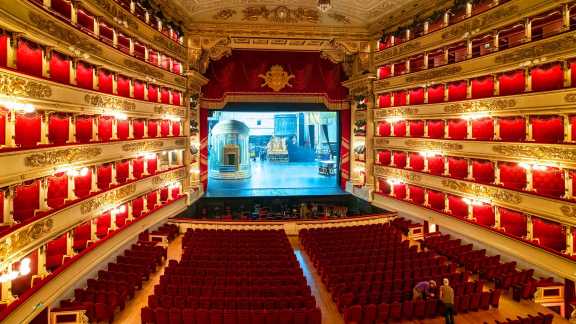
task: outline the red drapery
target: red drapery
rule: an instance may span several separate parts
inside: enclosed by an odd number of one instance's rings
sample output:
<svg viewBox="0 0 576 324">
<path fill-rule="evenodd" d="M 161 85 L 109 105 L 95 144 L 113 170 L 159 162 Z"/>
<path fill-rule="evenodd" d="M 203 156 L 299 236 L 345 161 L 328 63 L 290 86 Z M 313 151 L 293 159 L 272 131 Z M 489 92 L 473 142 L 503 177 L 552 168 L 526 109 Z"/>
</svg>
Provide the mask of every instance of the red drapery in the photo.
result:
<svg viewBox="0 0 576 324">
<path fill-rule="evenodd" d="M 445 134 L 444 135 L 445 128 L 444 121 L 440 120 L 428 120 L 427 123 L 428 131 L 428 135 L 430 138 L 441 139 L 439 138 L 444 138 Z"/>
<path fill-rule="evenodd" d="M 418 153 L 410 153 L 410 167 L 415 171 L 423 171 L 424 167 L 424 157 Z"/>
<path fill-rule="evenodd" d="M 522 237 L 526 236 L 527 232 L 527 222 L 526 218 L 524 214 L 503 208 L 499 208 L 500 214 L 500 222 L 506 233 L 518 237 Z"/>
<path fill-rule="evenodd" d="M 500 132 L 500 136 L 503 141 L 508 141 L 512 142 L 517 141 L 524 141 L 526 134 L 526 123 L 524 117 L 511 117 L 507 118 L 503 117 L 499 118 Z"/>
<path fill-rule="evenodd" d="M 413 120 L 409 122 L 410 132 L 410 136 L 413 137 L 423 137 L 424 135 L 424 122 L 420 120 Z"/>
<path fill-rule="evenodd" d="M 478 206 L 473 206 L 473 216 L 476 220 L 476 224 L 477 223 L 483 226 L 489 227 L 493 227 L 495 223 L 495 220 L 494 209 L 491 205 L 487 204 L 483 204 Z"/>
<path fill-rule="evenodd" d="M 383 150 L 385 151 L 380 151 L 378 154 L 378 164 L 383 165 L 389 165 L 391 161 L 391 152 L 387 150 Z"/>
<path fill-rule="evenodd" d="M 445 194 L 442 192 L 432 190 L 428 190 L 428 201 L 431 208 L 439 211 L 443 211 L 445 208 Z"/>
<path fill-rule="evenodd" d="M 157 192 L 155 191 L 146 195 L 147 202 L 147 206 L 149 210 L 150 210 L 154 209 L 157 204 Z"/>
<path fill-rule="evenodd" d="M 428 164 L 429 172 L 434 175 L 442 175 L 444 172 L 444 158 L 441 156 L 433 156 L 427 158 L 428 160 Z"/>
<path fill-rule="evenodd" d="M 123 75 L 119 75 L 117 79 L 117 87 L 118 95 L 121 96 L 126 97 L 130 97 L 130 87 L 131 79 L 128 77 Z"/>
<path fill-rule="evenodd" d="M 144 120 L 142 119 L 134 119 L 133 122 L 133 134 L 135 139 L 140 139 L 144 137 Z"/>
<path fill-rule="evenodd" d="M 439 84 L 437 85 L 428 87 L 428 103 L 439 103 L 444 102 L 444 86 L 443 84 Z"/>
<path fill-rule="evenodd" d="M 5 145 L 6 143 L 6 136 L 5 138 L 6 132 L 7 112 L 4 108 L 0 106 L 0 145 Z"/>
<path fill-rule="evenodd" d="M 537 193 L 544 195 L 553 197 L 560 198 L 564 195 L 565 188 L 565 184 L 563 170 L 559 169 L 560 168 L 547 167 L 546 170 L 533 170 L 533 187 Z"/>
<path fill-rule="evenodd" d="M 175 105 L 180 106 L 181 104 L 181 93 L 178 91 L 172 91 L 172 104 Z"/>
<path fill-rule="evenodd" d="M 391 99 L 391 95 L 388 93 L 387 93 L 379 96 L 379 107 L 382 108 L 387 108 L 392 106 Z"/>
<path fill-rule="evenodd" d="M 105 237 L 108 233 L 108 231 L 111 225 L 111 216 L 110 212 L 106 212 L 96 219 L 96 236 L 99 238 Z"/>
<path fill-rule="evenodd" d="M 55 51 L 52 52 L 50 63 L 50 78 L 55 81 L 60 83 L 69 84 L 70 80 L 70 62 L 69 58 L 65 55 Z"/>
<path fill-rule="evenodd" d="M 152 102 L 158 102 L 158 88 L 156 85 L 150 84 L 148 86 L 148 100 Z"/>
<path fill-rule="evenodd" d="M 472 121 L 472 137 L 477 140 L 492 140 L 494 133 L 494 122 L 492 118 L 487 117 L 485 118 L 477 119 Z"/>
<path fill-rule="evenodd" d="M 467 81 L 463 80 L 464 81 L 458 81 L 449 83 L 448 86 L 448 100 L 451 101 L 456 101 L 465 100 L 467 97 Z"/>
<path fill-rule="evenodd" d="M 64 255 L 66 255 L 67 251 L 67 236 L 68 235 L 64 234 L 59 237 L 49 242 L 46 247 L 46 269 L 53 270 L 61 265 L 63 260 Z"/>
<path fill-rule="evenodd" d="M 117 136 L 119 140 L 125 140 L 129 138 L 129 127 L 130 121 L 126 119 L 127 120 L 118 120 L 117 123 Z"/>
<path fill-rule="evenodd" d="M 519 190 L 522 190 L 526 185 L 527 181 L 526 176 L 526 170 L 514 163 L 508 163 L 503 162 L 499 163 L 500 175 L 500 181 L 503 187 Z"/>
<path fill-rule="evenodd" d="M 351 120 L 351 114 L 350 110 L 344 110 L 339 112 L 340 132 L 341 139 L 340 150 L 340 165 L 341 187 L 344 190 L 346 186 L 346 182 L 350 177 L 350 152 Z"/>
<path fill-rule="evenodd" d="M 155 158 L 151 159 L 147 159 L 147 171 L 150 175 L 154 175 L 156 173 L 157 169 L 157 159 Z"/>
<path fill-rule="evenodd" d="M 407 92 L 403 90 L 398 91 L 394 92 L 394 106 L 405 106 L 407 103 Z"/>
<path fill-rule="evenodd" d="M 114 118 L 110 116 L 99 116 L 98 121 L 98 132 L 99 140 L 105 142 L 109 141 L 112 137 L 112 128 L 113 120 Z"/>
<path fill-rule="evenodd" d="M 51 8 L 58 13 L 63 17 L 69 20 L 71 19 L 71 15 L 72 9 L 71 2 L 64 0 L 51 0 Z"/>
<path fill-rule="evenodd" d="M 571 116 L 570 119 L 571 129 L 570 127 L 571 137 L 572 139 L 576 139 L 576 116 Z"/>
<path fill-rule="evenodd" d="M 27 290 L 31 288 L 32 282 L 32 277 L 38 273 L 38 251 L 34 251 L 23 258 L 29 258 L 31 262 L 30 263 L 30 270 L 29 274 L 17 278 L 12 281 L 11 286 L 11 290 L 12 294 L 17 295 L 22 295 Z M 20 268 L 20 262 L 15 262 L 12 266 L 12 270 L 16 270 Z"/>
<path fill-rule="evenodd" d="M 116 213 L 115 218 L 115 222 L 117 227 L 119 228 L 123 227 L 126 223 L 126 222 L 128 215 L 128 209 L 127 205 L 121 205 L 125 207 L 125 211 L 122 213 Z"/>
<path fill-rule="evenodd" d="M 39 197 L 40 189 L 40 183 L 37 179 L 30 184 L 23 184 L 16 186 L 14 194 L 13 203 L 13 210 L 14 220 L 18 222 L 22 222 L 34 216 L 36 211 L 40 206 Z"/>
<path fill-rule="evenodd" d="M 389 77 L 391 74 L 391 67 L 390 65 L 386 65 L 381 67 L 378 69 L 378 75 L 380 79 L 383 79 Z"/>
<path fill-rule="evenodd" d="M 94 17 L 89 13 L 81 9 L 77 9 L 77 20 L 81 27 L 91 32 L 94 32 Z"/>
<path fill-rule="evenodd" d="M 402 152 L 394 151 L 393 154 L 393 159 L 395 167 L 400 168 L 405 168 L 406 166 L 407 159 L 406 157 L 406 153 Z"/>
<path fill-rule="evenodd" d="M 532 91 L 549 91 L 551 90 L 562 89 L 564 84 L 564 74 L 561 63 L 548 64 L 550 65 L 539 66 L 531 69 Z"/>
<path fill-rule="evenodd" d="M 176 186 L 171 189 L 173 199 L 176 199 L 180 197 L 180 187 Z"/>
<path fill-rule="evenodd" d="M 105 69 L 99 69 L 98 71 L 99 85 L 99 91 L 110 94 L 114 93 L 113 92 L 113 81 L 114 75 L 112 72 Z"/>
<path fill-rule="evenodd" d="M 41 140 L 41 123 L 42 123 L 40 114 L 36 113 L 32 113 L 26 114 L 16 113 L 15 134 L 15 143 L 23 148 L 29 148 L 36 147 Z"/>
<path fill-rule="evenodd" d="M 386 137 L 391 135 L 391 124 L 385 121 L 382 121 L 378 123 L 378 135 Z"/>
<path fill-rule="evenodd" d="M 129 176 L 129 169 L 130 161 L 128 160 L 123 160 L 125 161 L 120 161 L 116 162 L 115 167 L 116 165 L 116 181 L 119 183 L 125 183 L 127 180 Z"/>
<path fill-rule="evenodd" d="M 81 143 L 88 143 L 92 140 L 93 124 L 93 118 L 90 116 L 77 116 L 75 121 L 76 127 L 76 142 Z"/>
<path fill-rule="evenodd" d="M 0 66 L 5 67 L 7 66 L 7 58 L 8 40 L 8 35 L 2 32 L 0 32 Z"/>
<path fill-rule="evenodd" d="M 416 88 L 409 90 L 410 105 L 417 105 L 424 104 L 424 88 Z"/>
<path fill-rule="evenodd" d="M 78 226 L 74 229 L 73 237 L 74 241 L 73 246 L 74 250 L 78 251 L 82 250 L 86 248 L 87 242 L 89 240 L 91 240 L 91 225 L 89 221 L 85 223 Z"/>
<path fill-rule="evenodd" d="M 200 109 L 200 118 L 199 122 L 200 128 L 199 132 L 200 140 L 200 159 L 199 163 L 200 169 L 200 179 L 202 183 L 205 192 L 207 188 L 208 174 L 208 118 L 209 110 L 205 109 Z"/>
<path fill-rule="evenodd" d="M 462 179 L 467 177 L 468 166 L 467 161 L 466 159 L 460 158 L 454 158 L 450 157 L 449 159 L 448 157 L 449 172 L 451 177 L 454 178 L 458 178 Z"/>
<path fill-rule="evenodd" d="M 76 75 L 77 79 L 77 85 L 82 88 L 89 89 L 93 89 L 94 67 L 91 65 L 87 63 L 82 62 L 78 62 L 77 67 Z"/>
<path fill-rule="evenodd" d="M 86 175 L 84 176 L 79 175 L 74 177 L 74 182 L 75 186 L 74 190 L 75 194 L 78 198 L 83 198 L 89 195 L 91 190 L 91 185 L 92 171 L 89 169 Z"/>
<path fill-rule="evenodd" d="M 180 133 L 181 128 L 180 127 L 180 122 L 174 121 L 171 122 L 172 132 L 173 136 L 178 136 L 182 135 Z"/>
<path fill-rule="evenodd" d="M 477 78 L 472 80 L 471 84 L 472 92 L 472 98 L 475 99 L 481 98 L 492 97 L 494 93 L 494 80 L 492 76 L 483 77 Z"/>
<path fill-rule="evenodd" d="M 406 185 L 404 184 L 396 184 L 393 186 L 393 190 L 395 198 L 403 200 L 406 198 Z"/>
<path fill-rule="evenodd" d="M 144 81 L 139 80 L 135 80 L 134 83 L 134 97 L 135 99 L 144 100 L 145 96 L 145 89 L 146 85 Z"/>
<path fill-rule="evenodd" d="M 55 209 L 64 205 L 66 200 L 68 196 L 68 177 L 65 173 L 62 173 L 49 177 L 48 176 L 47 205 L 51 208 Z"/>
<path fill-rule="evenodd" d="M 168 120 L 161 120 L 160 123 L 160 136 L 163 137 L 168 137 L 169 135 L 170 121 Z"/>
<path fill-rule="evenodd" d="M 65 114 L 51 114 L 49 119 L 48 132 L 48 137 L 50 142 L 57 145 L 64 145 L 68 141 L 69 133 L 70 117 Z"/>
<path fill-rule="evenodd" d="M 148 137 L 150 138 L 154 138 L 158 136 L 158 121 L 156 120 L 148 120 Z"/>
<path fill-rule="evenodd" d="M 423 189 L 419 187 L 411 185 L 409 185 L 410 194 L 410 198 L 412 202 L 419 205 L 423 205 L 425 201 L 425 193 Z"/>
<path fill-rule="evenodd" d="M 42 77 L 42 71 L 43 51 L 42 47 L 34 43 L 23 38 L 20 38 L 18 41 L 17 54 L 16 52 L 17 60 L 17 70 L 25 73 L 40 77 Z"/>
<path fill-rule="evenodd" d="M 99 189 L 103 191 L 108 190 L 112 181 L 112 165 L 110 164 L 105 164 L 97 167 L 97 184 Z"/>
<path fill-rule="evenodd" d="M 548 143 L 562 143 L 564 140 L 564 126 L 563 117 L 555 116 L 534 116 L 530 118 L 533 134 L 533 138 L 535 142 Z"/>
<path fill-rule="evenodd" d="M 161 102 L 165 104 L 169 104 L 170 102 L 170 93 L 168 89 L 163 87 L 164 88 L 161 88 L 160 94 Z"/>
<path fill-rule="evenodd" d="M 499 80 L 499 84 L 500 88 L 499 91 L 500 95 L 510 95 L 519 94 L 524 92 L 526 87 L 525 74 L 524 70 L 517 70 L 500 75 Z"/>
<path fill-rule="evenodd" d="M 181 72 L 180 65 L 180 63 L 175 60 L 173 60 L 172 65 L 172 72 L 178 74 L 182 73 Z"/>
<path fill-rule="evenodd" d="M 4 219 L 4 199 L 5 193 L 3 189 L 4 188 L 0 189 L 0 219 Z M 0 229 L 0 235 L 2 235 L 1 233 L 3 229 L 4 228 Z M 1 285 L 0 287 L 1 289 Z"/>
<path fill-rule="evenodd" d="M 138 218 L 138 217 L 142 216 L 143 208 L 143 197 L 139 197 L 131 201 L 132 207 L 132 213 L 134 218 Z"/>
<path fill-rule="evenodd" d="M 448 121 L 448 135 L 450 139 L 459 139 L 457 140 L 466 139 L 467 137 L 467 121 L 463 119 L 453 119 Z"/>
<path fill-rule="evenodd" d="M 141 178 L 143 173 L 144 167 L 144 158 L 140 157 L 133 160 L 132 159 L 133 171 L 133 176 L 137 179 Z"/>
<path fill-rule="evenodd" d="M 467 218 L 468 214 L 468 205 L 463 201 L 461 197 L 450 195 L 448 195 L 448 201 L 449 209 L 452 215 L 459 218 Z"/>
<path fill-rule="evenodd" d="M 394 136 L 398 137 L 402 137 L 406 136 L 406 121 L 398 121 L 393 124 L 394 130 Z"/>
<path fill-rule="evenodd" d="M 389 195 L 391 191 L 391 188 L 387 181 L 384 179 L 378 179 L 379 194 L 380 193 L 385 195 Z"/>
<path fill-rule="evenodd" d="M 566 249 L 566 233 L 561 224 L 536 217 L 532 217 L 533 227 L 533 237 L 538 240 L 538 243 L 542 246 L 559 252 Z"/>
<path fill-rule="evenodd" d="M 494 165 L 491 161 L 473 160 L 472 163 L 472 167 L 473 177 L 476 182 L 488 184 L 494 182 Z"/>
<path fill-rule="evenodd" d="M 163 202 L 168 201 L 169 191 L 168 187 L 165 187 L 160 189 L 160 201 Z"/>
</svg>

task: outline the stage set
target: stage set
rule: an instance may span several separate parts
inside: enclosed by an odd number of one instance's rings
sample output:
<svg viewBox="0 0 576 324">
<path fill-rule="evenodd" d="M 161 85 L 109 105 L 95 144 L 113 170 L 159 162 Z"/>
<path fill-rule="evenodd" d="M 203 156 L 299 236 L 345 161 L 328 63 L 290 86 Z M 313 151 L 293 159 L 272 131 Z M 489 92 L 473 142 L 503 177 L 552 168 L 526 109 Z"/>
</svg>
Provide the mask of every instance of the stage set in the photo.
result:
<svg viewBox="0 0 576 324">
<path fill-rule="evenodd" d="M 345 185 L 350 173 L 350 104 L 346 101 L 349 91 L 339 83 L 343 72 L 340 66 L 320 57 L 320 53 L 287 53 L 260 51 L 232 51 L 231 55 L 211 63 L 207 71 L 210 81 L 203 88 L 200 106 L 200 157 L 201 179 L 207 197 L 256 197 L 345 195 Z"/>
</svg>

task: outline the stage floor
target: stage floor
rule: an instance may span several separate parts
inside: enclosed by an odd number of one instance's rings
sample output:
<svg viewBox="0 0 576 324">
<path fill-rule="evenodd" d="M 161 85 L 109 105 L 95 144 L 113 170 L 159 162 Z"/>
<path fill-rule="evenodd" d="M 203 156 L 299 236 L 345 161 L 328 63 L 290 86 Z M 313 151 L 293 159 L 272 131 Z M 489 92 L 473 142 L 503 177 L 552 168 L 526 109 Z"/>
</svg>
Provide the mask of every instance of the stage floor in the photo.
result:
<svg viewBox="0 0 576 324">
<path fill-rule="evenodd" d="M 318 174 L 318 166 L 317 162 L 272 163 L 268 161 L 261 162 L 257 161 L 251 164 L 252 170 L 251 177 L 247 179 L 237 180 L 228 180 L 214 179 L 209 176 L 206 197 L 250 197 L 273 196 L 305 196 L 346 194 L 337 184 L 337 175 L 327 176 Z"/>
</svg>

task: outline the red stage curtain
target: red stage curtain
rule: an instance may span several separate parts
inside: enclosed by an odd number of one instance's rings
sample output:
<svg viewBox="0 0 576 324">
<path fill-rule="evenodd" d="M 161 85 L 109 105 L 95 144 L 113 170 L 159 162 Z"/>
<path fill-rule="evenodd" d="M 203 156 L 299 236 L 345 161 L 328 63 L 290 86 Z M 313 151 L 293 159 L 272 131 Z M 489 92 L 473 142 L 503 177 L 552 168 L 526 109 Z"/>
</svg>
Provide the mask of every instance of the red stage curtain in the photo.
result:
<svg viewBox="0 0 576 324">
<path fill-rule="evenodd" d="M 532 68 L 531 70 L 532 90 L 535 91 L 547 91 L 561 89 L 564 87 L 564 74 L 562 64 L 558 63 L 552 63 L 554 64 L 549 64 Z"/>
<path fill-rule="evenodd" d="M 439 103 L 444 102 L 444 85 L 442 84 L 432 86 L 428 87 L 428 103 L 432 104 L 433 103 Z"/>
<path fill-rule="evenodd" d="M 413 137 L 423 137 L 424 135 L 424 121 L 420 120 L 413 120 L 409 122 L 410 132 L 410 136 Z"/>
<path fill-rule="evenodd" d="M 148 101 L 153 102 L 158 102 L 158 86 L 151 84 L 149 84 L 148 87 Z"/>
<path fill-rule="evenodd" d="M 23 148 L 29 148 L 36 147 L 41 140 L 41 123 L 42 123 L 40 114 L 36 113 L 24 114 L 18 113 L 16 114 L 15 131 L 15 143 L 19 146 Z"/>
<path fill-rule="evenodd" d="M 111 225 L 111 216 L 110 212 L 106 212 L 96 219 L 96 235 L 98 238 L 102 238 L 109 234 L 108 233 L 108 232 Z"/>
<path fill-rule="evenodd" d="M 137 218 L 141 216 L 143 211 L 143 201 L 144 201 L 142 197 L 139 197 L 131 201 L 132 207 L 132 213 L 134 218 Z"/>
<path fill-rule="evenodd" d="M 428 190 L 428 198 L 429 204 L 431 208 L 439 211 L 443 211 L 445 208 L 445 194 L 442 192 L 432 190 Z"/>
<path fill-rule="evenodd" d="M 448 135 L 450 139 L 455 139 L 459 140 L 466 139 L 467 137 L 467 121 L 463 119 L 453 119 L 448 121 Z"/>
<path fill-rule="evenodd" d="M 1 105 L 0 108 L 0 145 L 5 145 L 6 143 L 6 136 L 5 138 L 6 132 L 7 112 Z"/>
<path fill-rule="evenodd" d="M 99 69 L 98 73 L 99 83 L 99 91 L 110 94 L 114 93 L 113 92 L 113 81 L 114 75 L 112 72 L 105 69 Z"/>
<path fill-rule="evenodd" d="M 6 67 L 7 65 L 7 53 L 8 45 L 8 35 L 2 32 L 0 32 L 0 66 L 2 67 Z"/>
<path fill-rule="evenodd" d="M 539 240 L 539 244 L 542 246 L 559 252 L 566 249 L 566 235 L 562 225 L 558 223 L 538 218 L 539 217 L 532 217 L 533 227 L 533 237 Z"/>
<path fill-rule="evenodd" d="M 525 74 L 524 70 L 516 70 L 500 75 L 499 80 L 500 89 L 499 90 L 500 95 L 510 95 L 519 94 L 524 92 L 526 87 Z"/>
<path fill-rule="evenodd" d="M 494 179 L 494 164 L 490 161 L 476 160 L 472 160 L 472 169 L 473 175 L 475 182 L 487 184 L 493 183 Z"/>
<path fill-rule="evenodd" d="M 524 117 L 499 117 L 500 136 L 503 141 L 511 141 L 509 142 L 523 141 L 525 140 L 526 132 L 526 123 Z"/>
<path fill-rule="evenodd" d="M 456 101 L 465 100 L 467 97 L 467 81 L 463 80 L 464 81 L 458 81 L 449 83 L 448 86 L 448 95 L 449 101 Z"/>
<path fill-rule="evenodd" d="M 23 222 L 30 218 L 34 217 L 36 210 L 40 208 L 40 182 L 37 180 L 29 184 L 25 184 L 17 185 L 15 189 L 13 201 L 13 212 L 14 220 L 18 222 Z"/>
<path fill-rule="evenodd" d="M 409 90 L 410 104 L 413 105 L 417 105 L 424 104 L 424 88 L 417 88 Z"/>
<path fill-rule="evenodd" d="M 125 161 L 120 161 L 116 162 L 116 181 L 121 184 L 126 182 L 129 176 L 129 167 L 130 161 L 128 160 L 123 160 Z"/>
<path fill-rule="evenodd" d="M 86 29 L 91 32 L 94 32 L 94 20 L 93 16 L 89 13 L 81 9 L 77 10 L 77 19 L 78 23 L 82 28 Z"/>
<path fill-rule="evenodd" d="M 526 218 L 524 214 L 507 209 L 503 208 L 499 208 L 500 214 L 500 222 L 506 233 L 518 237 L 522 237 L 526 236 L 527 232 L 527 222 Z"/>
<path fill-rule="evenodd" d="M 157 170 L 157 159 L 155 158 L 153 159 L 146 159 L 147 165 L 147 172 L 151 175 L 155 174 Z"/>
<path fill-rule="evenodd" d="M 199 163 L 200 167 L 200 179 L 202 183 L 204 191 L 207 189 L 208 173 L 208 132 L 207 127 L 200 127 L 199 135 L 200 139 L 200 159 Z M 199 125 L 207 125 L 208 121 L 208 116 L 210 111 L 206 109 L 200 109 Z M 340 123 L 348 122 L 348 126 L 344 125 L 344 129 L 348 134 L 342 134 L 350 136 L 350 130 L 351 126 L 350 121 L 350 113 L 340 115 L 347 119 L 345 120 L 340 119 Z M 344 143 L 345 143 L 349 146 L 351 144 L 347 138 Z M 349 162 L 348 167 L 345 171 L 349 172 Z M 349 147 L 347 149 L 349 153 Z M 347 158 L 349 159 L 349 155 Z"/>
<path fill-rule="evenodd" d="M 508 163 L 503 162 L 499 163 L 500 175 L 500 181 L 504 187 L 512 189 L 521 190 L 525 187 L 527 182 L 526 175 L 526 170 L 514 163 Z"/>
<path fill-rule="evenodd" d="M 378 123 L 378 135 L 386 137 L 391 135 L 391 124 L 385 121 L 382 121 Z"/>
<path fill-rule="evenodd" d="M 169 104 L 170 102 L 170 94 L 168 89 L 163 87 L 164 88 L 161 88 L 160 94 L 161 98 L 161 102 L 165 104 Z"/>
<path fill-rule="evenodd" d="M 442 175 L 444 172 L 444 158 L 441 156 L 433 156 L 427 158 L 428 160 L 428 164 L 429 172 L 434 175 Z"/>
<path fill-rule="evenodd" d="M 379 96 L 379 108 L 387 108 L 392 106 L 391 99 L 391 95 L 388 93 L 387 93 Z"/>
<path fill-rule="evenodd" d="M 155 191 L 146 195 L 147 202 L 147 206 L 149 210 L 150 210 L 154 209 L 157 204 L 157 192 Z"/>
<path fill-rule="evenodd" d="M 461 197 L 450 195 L 448 195 L 448 202 L 451 215 L 460 218 L 467 218 L 468 214 L 468 205 L 463 201 Z"/>
<path fill-rule="evenodd" d="M 150 138 L 154 138 L 158 136 L 158 121 L 156 120 L 148 120 L 148 126 L 147 124 L 148 130 L 148 137 Z"/>
<path fill-rule="evenodd" d="M 126 97 L 130 97 L 130 86 L 131 80 L 129 77 L 122 75 L 118 75 L 117 82 L 117 87 L 118 95 L 121 96 Z"/>
<path fill-rule="evenodd" d="M 383 66 L 378 69 L 378 74 L 380 79 L 383 79 L 391 76 L 391 66 L 389 65 L 385 65 L 387 66 Z"/>
<path fill-rule="evenodd" d="M 467 177 L 468 170 L 467 169 L 467 160 L 462 158 L 457 158 L 449 157 L 448 160 L 450 177 L 462 179 Z"/>
<path fill-rule="evenodd" d="M 93 118 L 90 116 L 77 116 L 75 121 L 76 125 L 76 143 L 88 143 L 92 140 L 93 123 Z"/>
<path fill-rule="evenodd" d="M 397 184 L 393 186 L 393 189 L 395 198 L 403 200 L 406 198 L 406 185 L 404 184 Z"/>
<path fill-rule="evenodd" d="M 52 51 L 50 63 L 50 76 L 51 80 L 61 83 L 66 84 L 70 84 L 70 62 L 69 58 L 65 55 L 55 51 Z"/>
<path fill-rule="evenodd" d="M 425 201 L 425 194 L 423 189 L 419 187 L 411 185 L 409 185 L 410 194 L 410 198 L 412 202 L 419 205 L 423 205 Z"/>
<path fill-rule="evenodd" d="M 445 134 L 444 133 L 445 128 L 444 125 L 444 121 L 440 120 L 428 120 L 427 122 L 428 132 L 428 136 L 431 138 L 439 139 L 444 138 Z"/>
<path fill-rule="evenodd" d="M 564 126 L 563 117 L 555 116 L 534 116 L 530 118 L 532 126 L 532 131 L 533 138 L 535 142 L 544 143 L 562 143 L 564 140 Z"/>
<path fill-rule="evenodd" d="M 112 136 L 113 117 L 109 116 L 99 116 L 98 123 L 98 130 L 99 140 L 103 142 L 107 142 L 111 140 Z"/>
<path fill-rule="evenodd" d="M 487 117 L 482 119 L 472 120 L 472 137 L 477 140 L 492 140 L 494 135 L 494 122 L 492 118 Z"/>
<path fill-rule="evenodd" d="M 40 77 L 42 77 L 42 70 L 43 50 L 41 46 L 23 38 L 20 38 L 18 41 L 17 54 L 16 52 L 17 66 L 17 70 L 25 73 Z"/>
<path fill-rule="evenodd" d="M 472 98 L 475 99 L 481 98 L 492 97 L 494 93 L 494 80 L 492 76 L 488 76 L 486 77 L 482 77 L 473 79 L 471 83 L 472 91 Z"/>
<path fill-rule="evenodd" d="M 405 168 L 406 164 L 406 153 L 402 152 L 394 151 L 393 154 L 393 159 L 395 167 L 400 168 Z"/>
<path fill-rule="evenodd" d="M 410 153 L 410 167 L 415 171 L 422 171 L 424 168 L 424 157 L 418 153 Z"/>
<path fill-rule="evenodd" d="M 406 136 L 406 121 L 398 121 L 393 124 L 394 129 L 394 136 L 398 137 L 402 137 Z"/>
<path fill-rule="evenodd" d="M 108 190 L 112 181 L 112 165 L 109 163 L 106 164 L 98 166 L 97 171 L 97 184 L 99 189 L 103 191 Z"/>
<path fill-rule="evenodd" d="M 133 172 L 133 176 L 137 179 L 141 178 L 143 173 L 144 167 L 144 158 L 140 157 L 133 160 L 132 159 Z"/>
<path fill-rule="evenodd" d="M 169 192 L 168 188 L 166 187 L 160 189 L 160 201 L 163 202 L 164 202 L 168 200 Z"/>
<path fill-rule="evenodd" d="M 175 105 L 180 106 L 181 104 L 181 95 L 179 91 L 172 91 L 172 104 Z"/>
<path fill-rule="evenodd" d="M 77 76 L 77 84 L 79 87 L 92 90 L 93 88 L 94 68 L 92 65 L 80 61 L 77 65 L 76 78 Z"/>
<path fill-rule="evenodd" d="M 135 139 L 142 139 L 144 136 L 144 120 L 142 119 L 134 119 L 133 122 L 133 134 Z"/>
<path fill-rule="evenodd" d="M 391 151 L 387 150 L 383 150 L 385 151 L 379 151 L 378 154 L 378 164 L 383 165 L 389 165 L 391 161 Z"/>
<path fill-rule="evenodd" d="M 547 170 L 533 170 L 533 187 L 538 194 L 560 198 L 564 195 L 565 188 L 564 175 L 562 170 L 558 168 L 548 167 L 547 166 Z"/>
<path fill-rule="evenodd" d="M 478 206 L 473 206 L 473 216 L 476 220 L 476 223 L 486 227 L 493 227 L 495 223 L 495 220 L 494 209 L 491 205 L 487 204 L 483 204 Z"/>
<path fill-rule="evenodd" d="M 169 132 L 170 122 L 169 120 L 161 120 L 160 123 L 160 135 L 161 137 L 165 137 L 169 136 Z"/>
<path fill-rule="evenodd" d="M 181 136 L 180 131 L 180 122 L 174 121 L 172 121 L 171 124 L 173 136 Z"/>
<path fill-rule="evenodd" d="M 378 181 L 379 185 L 379 193 L 383 194 L 384 195 L 389 195 L 391 191 L 391 188 L 386 179 L 380 179 L 379 177 Z"/>
<path fill-rule="evenodd" d="M 405 106 L 407 103 L 407 92 L 402 90 L 400 91 L 398 91 L 394 92 L 394 106 Z"/>
<path fill-rule="evenodd" d="M 69 135 L 69 131 L 70 117 L 65 114 L 51 114 L 49 118 L 48 133 L 49 142 L 58 145 L 63 145 L 67 142 Z"/>
<path fill-rule="evenodd" d="M 127 120 L 118 120 L 117 123 L 117 135 L 119 140 L 125 140 L 129 138 L 129 127 L 130 121 L 126 119 Z"/>
<path fill-rule="evenodd" d="M 90 194 L 91 188 L 91 184 L 92 172 L 90 169 L 87 174 L 84 176 L 77 175 L 79 176 L 74 177 L 75 190 L 74 191 L 76 195 L 78 198 L 82 198 L 86 197 Z"/>
<path fill-rule="evenodd" d="M 64 205 L 66 200 L 68 196 L 68 176 L 64 172 L 47 178 L 48 183 L 47 198 L 47 205 L 51 208 L 55 209 L 60 207 Z"/>
<path fill-rule="evenodd" d="M 68 20 L 72 19 L 71 18 L 71 15 L 72 9 L 70 1 L 64 0 L 51 0 L 51 9 L 52 9 L 57 13 Z"/>
<path fill-rule="evenodd" d="M 145 89 L 146 85 L 144 81 L 138 80 L 134 80 L 134 97 L 135 99 L 144 100 L 145 96 Z"/>
</svg>

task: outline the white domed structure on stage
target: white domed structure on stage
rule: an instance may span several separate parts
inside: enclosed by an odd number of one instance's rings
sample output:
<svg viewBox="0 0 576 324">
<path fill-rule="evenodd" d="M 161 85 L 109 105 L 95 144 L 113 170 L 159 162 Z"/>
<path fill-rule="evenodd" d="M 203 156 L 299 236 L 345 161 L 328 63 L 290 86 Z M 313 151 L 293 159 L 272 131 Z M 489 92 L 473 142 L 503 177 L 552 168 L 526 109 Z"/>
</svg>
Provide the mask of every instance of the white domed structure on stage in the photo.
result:
<svg viewBox="0 0 576 324">
<path fill-rule="evenodd" d="M 210 176 L 219 179 L 245 179 L 251 176 L 250 172 L 249 143 L 249 128 L 242 122 L 235 120 L 224 120 L 217 123 L 213 128 L 211 132 L 212 136 L 210 140 Z"/>
</svg>

